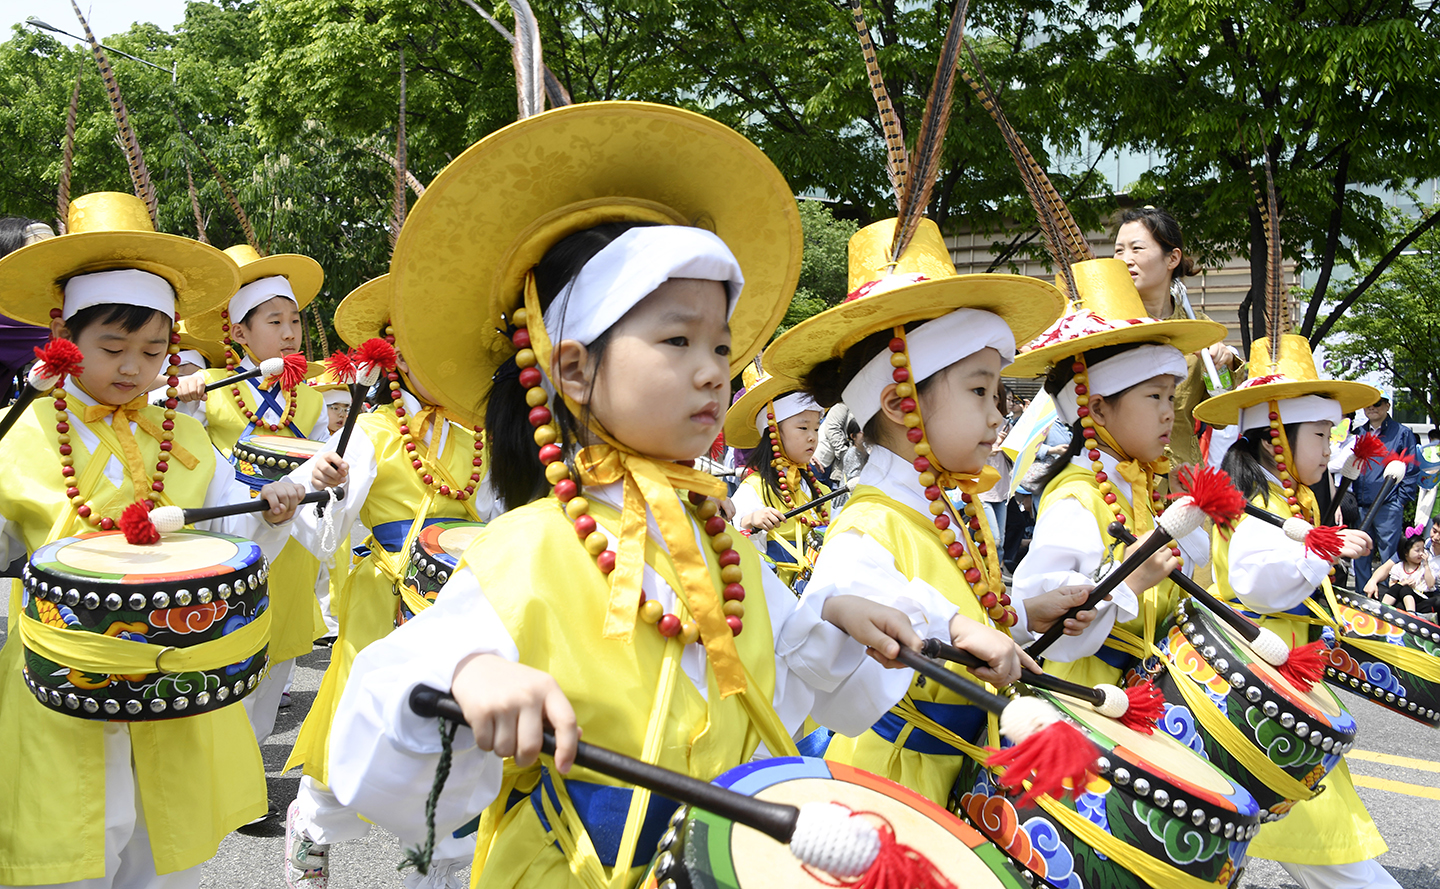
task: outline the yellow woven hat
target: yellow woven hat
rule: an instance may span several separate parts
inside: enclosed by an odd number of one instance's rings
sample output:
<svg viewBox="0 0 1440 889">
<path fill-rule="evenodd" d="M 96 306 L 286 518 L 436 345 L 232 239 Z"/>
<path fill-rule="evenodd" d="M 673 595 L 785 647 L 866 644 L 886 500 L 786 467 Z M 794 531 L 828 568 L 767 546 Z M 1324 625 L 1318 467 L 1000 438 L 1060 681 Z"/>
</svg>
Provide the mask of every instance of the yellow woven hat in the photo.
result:
<svg viewBox="0 0 1440 889">
<path fill-rule="evenodd" d="M 182 319 L 177 326 L 176 331 L 180 338 L 179 348 L 183 350 L 194 350 L 203 355 L 211 367 L 223 367 L 226 363 L 226 347 L 220 341 L 201 338 L 190 332 L 189 321 Z"/>
<path fill-rule="evenodd" d="M 849 241 L 849 294 L 845 302 L 808 319 L 782 334 L 766 351 L 767 367 L 774 373 L 801 378 L 819 363 L 836 358 L 871 334 L 914 321 L 937 318 L 959 308 L 981 309 L 999 316 L 1012 331 L 1018 344 L 1030 340 L 1054 321 L 1063 311 L 1064 298 L 1053 285 L 1035 278 L 1009 274 L 958 275 L 937 225 L 929 219 L 921 219 L 911 243 L 893 266 L 888 260 L 897 219 L 886 219 L 859 230 Z"/>
<path fill-rule="evenodd" d="M 308 385 L 320 392 L 330 391 L 344 388 L 348 390 L 348 384 L 340 380 L 322 362 L 308 362 L 306 377 Z"/>
<path fill-rule="evenodd" d="M 1003 374 L 1010 377 L 1027 378 L 1046 372 L 1052 365 L 1089 351 L 1111 345 L 1150 343 L 1170 345 L 1186 355 L 1224 340 L 1227 331 L 1223 324 L 1206 320 L 1155 320 L 1150 318 L 1125 264 L 1118 259 L 1104 258 L 1072 263 L 1071 267 L 1080 303 L 1043 334 L 1027 344 Z"/>
<path fill-rule="evenodd" d="M 226 320 L 221 313 L 228 309 L 231 300 L 242 287 L 264 278 L 285 277 L 289 283 L 299 308 L 304 309 L 318 294 L 324 280 L 324 273 L 319 263 L 308 257 L 297 254 L 283 254 L 263 257 L 249 244 L 240 244 L 226 249 L 224 253 L 234 261 L 239 269 L 239 282 L 223 303 L 191 322 L 187 327 L 195 336 L 223 343 L 225 336 L 224 327 Z M 229 318 L 229 324 L 238 324 L 241 318 Z"/>
<path fill-rule="evenodd" d="M 491 134 L 466 151 L 437 176 L 409 214 L 392 257 L 393 325 L 412 376 L 467 424 L 480 424 L 494 371 L 516 351 L 502 330 L 506 316 L 522 305 L 527 274 L 554 244 L 569 235 L 607 222 L 636 221 L 698 226 L 716 233 L 738 260 L 746 283 L 730 320 L 732 339 L 731 373 L 735 374 L 762 348 L 783 316 L 799 276 L 802 236 L 798 211 L 786 180 L 764 154 L 740 134 L 701 115 L 668 106 L 634 102 L 596 102 L 563 107 L 532 116 Z"/>
<path fill-rule="evenodd" d="M 0 309 L 15 320 L 48 327 L 52 311 L 64 307 L 64 284 L 74 276 L 103 271 L 134 268 L 163 278 L 174 291 L 177 315 L 182 319 L 198 316 L 224 303 L 239 285 L 235 262 L 215 248 L 189 238 L 155 232 L 144 202 L 130 194 L 103 192 L 76 197 L 69 206 L 67 234 L 35 242 L 0 259 Z"/>
<path fill-rule="evenodd" d="M 367 281 L 352 290 L 341 302 L 335 311 L 334 324 L 337 333 L 346 344 L 353 348 L 368 340 L 382 335 L 385 326 L 391 322 L 391 275 L 385 274 Z"/>
<path fill-rule="evenodd" d="M 775 399 L 800 390 L 800 383 L 793 378 L 781 375 L 774 375 L 756 366 L 756 362 L 748 363 L 742 373 L 743 391 L 727 411 L 724 428 L 725 440 L 729 446 L 744 449 L 753 448 L 760 444 L 762 436 L 756 425 L 757 416 Z"/>
<path fill-rule="evenodd" d="M 1194 408 L 1194 417 L 1216 426 L 1228 426 L 1237 423 L 1242 410 L 1267 402 L 1278 401 L 1308 395 L 1317 395 L 1338 401 L 1342 412 L 1347 414 L 1377 402 L 1381 396 L 1380 390 L 1366 384 L 1354 381 L 1320 379 L 1308 341 L 1304 336 L 1286 334 L 1280 337 L 1277 361 L 1271 356 L 1269 337 L 1252 342 L 1249 370 L 1250 377 L 1235 390 L 1217 395 L 1202 402 Z"/>
</svg>

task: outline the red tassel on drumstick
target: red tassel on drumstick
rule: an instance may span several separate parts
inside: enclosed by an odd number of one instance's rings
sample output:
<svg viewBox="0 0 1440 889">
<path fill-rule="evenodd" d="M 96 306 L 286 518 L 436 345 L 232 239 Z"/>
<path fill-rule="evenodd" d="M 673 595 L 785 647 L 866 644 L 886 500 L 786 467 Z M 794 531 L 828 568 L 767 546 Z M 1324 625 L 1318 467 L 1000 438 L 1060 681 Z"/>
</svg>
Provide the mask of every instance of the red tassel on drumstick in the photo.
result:
<svg viewBox="0 0 1440 889">
<path fill-rule="evenodd" d="M 350 356 L 354 369 L 354 381 L 350 385 L 353 406 L 347 417 L 336 446 L 336 454 L 342 458 L 360 412 L 358 408 L 366 391 L 377 383 L 382 373 L 395 368 L 398 356 L 393 346 L 384 339 L 376 337 L 363 342 Z"/>
<path fill-rule="evenodd" d="M 26 382 L 15 403 L 0 422 L 0 439 L 5 436 L 38 396 L 53 389 L 64 377 L 76 375 L 83 371 L 83 355 L 74 343 L 65 339 L 53 339 L 44 346 L 34 348 L 36 361 L 27 375 Z"/>
<path fill-rule="evenodd" d="M 1378 436 L 1367 431 L 1357 437 L 1350 455 L 1346 460 L 1341 469 L 1342 478 L 1332 499 L 1333 504 L 1338 505 L 1353 481 L 1364 472 L 1368 471 L 1385 460 L 1390 452 Z"/>
<path fill-rule="evenodd" d="M 1222 527 L 1228 527 L 1241 513 L 1245 505 L 1244 498 L 1223 471 L 1210 467 L 1184 467 L 1176 474 L 1183 493 L 1172 496 L 1172 503 L 1157 519 L 1155 528 L 1146 540 L 1130 548 L 1121 564 L 1100 580 L 1084 602 L 1072 608 L 1026 650 L 1032 658 L 1038 658 L 1063 634 L 1065 622 L 1086 610 L 1093 609 L 1127 577 L 1163 546 L 1174 540 L 1181 539 L 1200 527 L 1206 517 Z"/>
<path fill-rule="evenodd" d="M 787 846 L 816 878 L 822 873 L 837 880 L 827 885 L 852 889 L 956 889 L 922 852 L 899 842 L 887 822 L 877 827 L 871 813 L 855 811 L 832 802 L 810 802 L 798 807 L 765 801 L 587 743 L 578 742 L 574 764 L 756 829 Z M 412 690 L 409 701 L 411 710 L 422 717 L 438 717 L 454 724 L 466 724 L 463 713 L 452 695 L 422 684 Z M 431 799 L 438 795 L 448 772 L 451 731 L 442 735 L 442 751 Z M 412 850 L 407 857 L 424 875 L 431 860 L 423 850 Z M 543 735 L 542 752 L 555 754 L 555 737 L 547 730 Z M 427 832 L 434 833 L 433 810 L 427 810 Z"/>
<path fill-rule="evenodd" d="M 242 381 L 262 376 L 269 380 L 283 377 L 286 367 L 286 360 L 278 357 L 273 357 L 261 361 L 257 367 L 204 386 L 204 391 L 209 392 L 228 387 Z"/>
<path fill-rule="evenodd" d="M 186 526 L 202 521 L 264 511 L 270 508 L 270 504 L 261 498 L 240 503 L 184 509 L 177 506 L 151 507 L 150 501 L 140 501 L 129 506 L 121 513 L 120 528 L 129 544 L 136 545 L 151 545 L 159 542 L 162 534 L 175 532 Z M 345 491 L 343 486 L 309 493 L 300 499 L 300 504 L 325 503 L 344 499 Z"/>
</svg>

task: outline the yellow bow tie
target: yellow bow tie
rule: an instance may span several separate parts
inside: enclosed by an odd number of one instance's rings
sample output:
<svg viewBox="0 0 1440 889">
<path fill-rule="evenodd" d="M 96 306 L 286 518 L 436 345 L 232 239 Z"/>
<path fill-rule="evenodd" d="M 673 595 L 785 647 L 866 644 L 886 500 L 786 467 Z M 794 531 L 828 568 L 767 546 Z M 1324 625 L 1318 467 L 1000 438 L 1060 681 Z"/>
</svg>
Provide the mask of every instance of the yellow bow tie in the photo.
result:
<svg viewBox="0 0 1440 889">
<path fill-rule="evenodd" d="M 1131 486 L 1131 501 L 1134 524 L 1130 531 L 1138 536 L 1154 528 L 1154 507 L 1150 493 L 1154 490 L 1154 479 L 1156 475 L 1168 474 L 1170 467 L 1168 459 L 1162 458 L 1156 461 L 1145 463 L 1129 457 L 1105 427 L 1096 424 L 1097 439 L 1117 456 L 1116 472 Z"/>
<path fill-rule="evenodd" d="M 961 473 L 942 470 L 937 474 L 938 484 L 943 490 L 958 489 L 969 495 L 974 496 L 989 490 L 997 484 L 1000 478 L 999 471 L 991 466 L 987 465 L 978 473 Z"/>
<path fill-rule="evenodd" d="M 129 426 L 133 422 L 140 429 L 157 441 L 163 441 L 165 434 L 161 427 L 144 415 L 143 410 L 147 405 L 146 394 L 120 405 L 112 405 L 101 403 L 85 406 L 80 416 L 88 426 L 113 414 L 110 425 L 121 447 L 121 455 L 130 476 L 136 499 L 143 499 L 151 489 L 152 482 L 150 468 L 146 464 Z M 187 470 L 194 470 L 198 464 L 197 459 L 185 449 L 172 440 L 168 459 L 178 460 Z"/>
<path fill-rule="evenodd" d="M 694 531 L 678 493 L 683 490 L 721 498 L 727 493 L 724 483 L 713 475 L 674 463 L 648 458 L 610 440 L 581 449 L 574 462 L 584 485 L 604 485 L 623 481 L 623 508 L 615 569 L 610 573 L 611 595 L 603 633 L 604 638 L 630 641 L 638 615 L 647 531 L 647 509 L 653 515 L 675 568 L 681 588 L 675 591 L 696 621 L 722 697 L 746 691 L 744 669 L 705 558 L 697 544 Z"/>
</svg>

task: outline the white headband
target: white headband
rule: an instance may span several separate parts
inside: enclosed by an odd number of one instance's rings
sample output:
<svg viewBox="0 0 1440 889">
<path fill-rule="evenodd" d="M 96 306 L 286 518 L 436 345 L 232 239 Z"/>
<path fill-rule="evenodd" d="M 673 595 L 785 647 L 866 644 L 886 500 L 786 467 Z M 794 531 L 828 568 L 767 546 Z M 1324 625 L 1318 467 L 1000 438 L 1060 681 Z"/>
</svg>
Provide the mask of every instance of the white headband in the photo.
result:
<svg viewBox="0 0 1440 889">
<path fill-rule="evenodd" d="M 133 269 L 120 269 L 74 276 L 66 283 L 62 317 L 67 320 L 81 310 L 98 305 L 115 304 L 142 306 L 161 312 L 173 321 L 175 317 L 175 295 L 172 287 L 165 279 L 150 273 Z"/>
<path fill-rule="evenodd" d="M 1277 410 L 1284 424 L 1326 421 L 1339 424 L 1344 417 L 1339 402 L 1326 396 L 1312 394 L 1279 400 Z M 1271 409 L 1267 401 L 1241 410 L 1239 427 L 1242 431 L 1269 426 L 1269 414 Z"/>
<path fill-rule="evenodd" d="M 795 392 L 786 395 L 773 401 L 775 421 L 776 425 L 805 411 L 821 411 L 821 406 L 805 393 Z M 769 421 L 763 406 L 754 419 L 756 427 L 763 437 L 766 432 Z"/>
<path fill-rule="evenodd" d="M 1013 331 L 999 316 L 985 310 L 962 308 L 925 323 L 905 334 L 912 381 L 917 385 L 936 373 L 988 347 L 1000 352 L 1002 367 L 1013 361 L 1016 349 Z M 891 353 L 887 348 L 872 358 L 843 390 L 842 400 L 850 409 L 857 423 L 862 426 L 880 411 L 882 391 L 894 381 Z"/>
<path fill-rule="evenodd" d="M 1173 346 L 1158 344 L 1143 344 L 1088 366 L 1086 373 L 1088 380 L 1088 391 L 1090 395 L 1110 396 L 1157 376 L 1168 374 L 1175 377 L 1178 382 L 1184 379 L 1188 371 L 1184 355 Z M 1073 425 L 1078 419 L 1078 397 L 1076 393 L 1076 382 L 1072 379 L 1055 399 L 1057 412 L 1066 425 Z"/>
<path fill-rule="evenodd" d="M 189 363 L 203 369 L 208 367 L 208 362 L 201 353 L 195 350 L 180 350 L 177 354 L 180 360 L 179 364 L 184 364 Z"/>
<path fill-rule="evenodd" d="M 321 392 L 326 405 L 337 403 L 352 404 L 351 394 L 348 387 L 341 387 L 331 389 Z"/>
<path fill-rule="evenodd" d="M 288 279 L 283 276 L 271 276 L 254 281 L 241 287 L 229 301 L 228 309 L 229 317 L 232 323 L 237 323 L 243 320 L 247 314 L 261 304 L 275 297 L 285 297 L 299 306 Z"/>
<path fill-rule="evenodd" d="M 744 283 L 738 260 L 719 237 L 705 230 L 686 226 L 639 226 L 622 233 L 587 262 L 569 287 L 544 312 L 543 323 L 552 341 L 573 340 L 587 346 L 622 318 L 627 312 L 666 281 L 675 277 L 725 282 L 728 296 L 727 320 L 733 312 Z"/>
</svg>

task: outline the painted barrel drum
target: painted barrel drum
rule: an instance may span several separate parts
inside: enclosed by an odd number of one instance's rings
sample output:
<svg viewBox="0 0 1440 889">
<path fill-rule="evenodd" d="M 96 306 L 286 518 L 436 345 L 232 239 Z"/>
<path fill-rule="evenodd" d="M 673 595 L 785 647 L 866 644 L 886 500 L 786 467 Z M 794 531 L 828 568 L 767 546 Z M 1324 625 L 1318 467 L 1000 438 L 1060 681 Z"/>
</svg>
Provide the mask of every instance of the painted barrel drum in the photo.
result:
<svg viewBox="0 0 1440 889">
<path fill-rule="evenodd" d="M 1063 819 L 1035 803 L 1019 804 L 1020 795 L 1005 791 L 986 768 L 967 756 L 952 794 L 952 806 L 1043 885 L 1069 889 L 1144 889 L 1173 882 L 1154 875 L 1168 867 L 1198 882 L 1230 887 L 1239 880 L 1249 843 L 1260 828 L 1258 803 L 1241 785 L 1171 737 L 1158 731 L 1146 736 L 1096 712 L 1090 704 L 1049 692 L 1037 692 L 1077 725 L 1096 749 L 1100 775 L 1076 798 L 1050 803 L 1067 811 Z M 1084 837 L 1093 832 L 1119 847 L 1107 855 Z"/>
<path fill-rule="evenodd" d="M 484 527 L 484 523 L 467 521 L 450 521 L 429 525 L 420 531 L 411 546 L 410 559 L 403 581 L 406 591 L 411 595 L 397 594 L 395 626 L 400 626 L 415 616 L 415 608 L 423 602 L 425 607 L 433 603 L 454 570 L 465 550 Z"/>
<path fill-rule="evenodd" d="M 1217 712 L 1256 751 L 1300 784 L 1313 790 L 1353 745 L 1358 725 L 1324 683 L 1317 683 L 1308 691 L 1300 690 L 1260 657 L 1241 636 L 1200 605 L 1187 599 L 1180 602 L 1174 620 L 1165 630 L 1158 645 L 1169 665 L 1152 678 L 1167 701 L 1160 727 L 1243 784 L 1260 803 L 1262 821 L 1275 821 L 1287 814 L 1296 801 L 1255 774 L 1203 722 Z M 1197 716 L 1179 687 L 1180 682 L 1190 683 L 1191 695 L 1212 711 Z"/>
<path fill-rule="evenodd" d="M 1343 630 L 1336 638 L 1338 645 L 1329 652 L 1325 673 L 1326 681 L 1431 727 L 1440 727 L 1440 626 L 1364 596 L 1337 589 L 1335 593 L 1340 612 L 1334 616 Z"/>
<path fill-rule="evenodd" d="M 264 614 L 268 606 L 268 566 L 256 542 L 193 529 L 165 534 L 157 545 L 129 545 L 121 532 L 98 532 L 59 540 L 38 549 L 22 573 L 24 615 L 55 629 L 112 637 L 184 652 L 216 641 L 237 632 Z M 267 663 L 268 633 L 246 655 L 212 669 L 122 674 L 88 672 L 47 657 L 26 642 L 24 675 L 28 689 L 47 707 L 78 717 L 116 721 L 142 721 L 183 717 L 233 704 L 254 689 Z M 160 653 L 155 664 L 163 668 L 166 657 Z"/>
<path fill-rule="evenodd" d="M 272 482 L 283 479 L 286 475 L 326 448 L 327 442 L 275 435 L 255 435 L 237 442 L 232 452 L 238 477 L 253 489 L 257 490 Z"/>
<path fill-rule="evenodd" d="M 798 806 L 817 801 L 834 802 L 892 826 L 897 841 L 921 851 L 954 885 L 968 889 L 1018 889 L 1027 885 L 1003 854 L 971 827 L 934 803 L 889 780 L 845 765 L 807 757 L 781 757 L 739 766 L 720 775 L 713 783 L 752 797 Z M 672 817 L 647 876 L 639 884 L 640 889 L 739 889 L 844 885 L 839 882 L 825 882 L 808 872 L 788 847 L 759 832 L 703 810 L 681 806 Z"/>
</svg>

